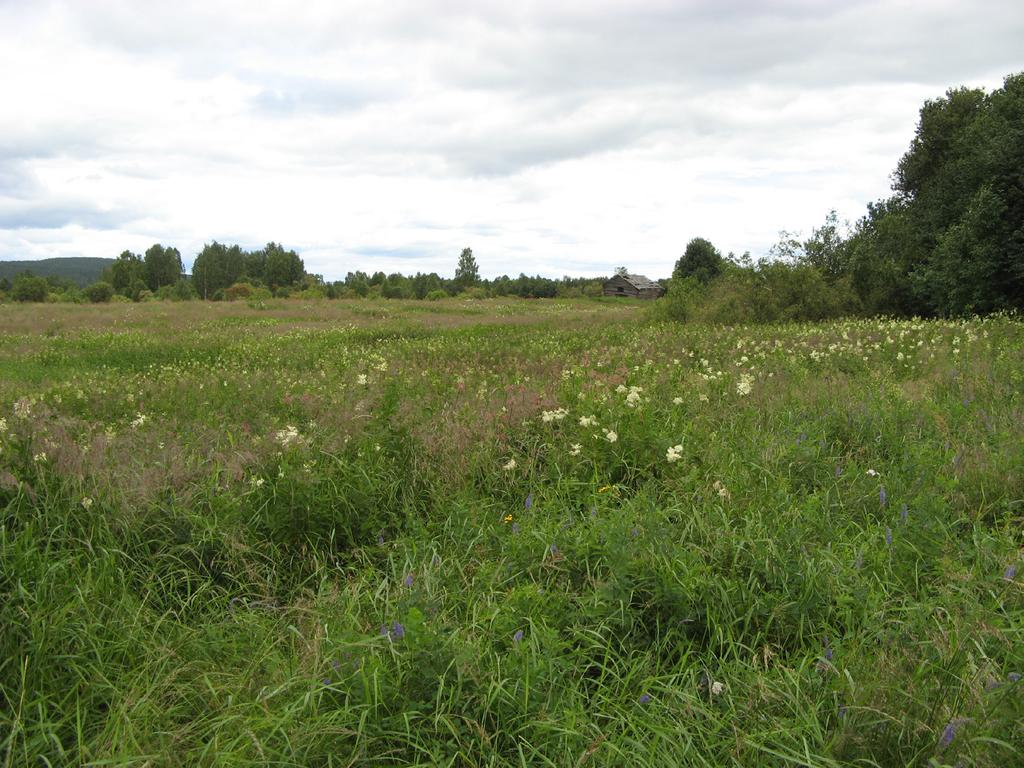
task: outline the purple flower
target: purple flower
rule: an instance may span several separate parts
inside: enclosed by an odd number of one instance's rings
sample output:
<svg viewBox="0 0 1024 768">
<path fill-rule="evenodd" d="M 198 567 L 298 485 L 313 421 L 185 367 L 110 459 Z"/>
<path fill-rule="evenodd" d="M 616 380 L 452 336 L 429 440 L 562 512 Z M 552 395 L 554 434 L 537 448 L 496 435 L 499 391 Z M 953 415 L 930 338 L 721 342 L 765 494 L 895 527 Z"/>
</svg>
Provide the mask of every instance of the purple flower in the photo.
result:
<svg viewBox="0 0 1024 768">
<path fill-rule="evenodd" d="M 631 530 L 631 536 L 635 538 L 639 535 L 639 532 L 638 528 L 634 526 Z"/>
<path fill-rule="evenodd" d="M 956 726 L 954 722 L 949 722 L 944 729 L 940 741 L 941 747 L 946 747 L 951 744 L 955 736 Z"/>
<path fill-rule="evenodd" d="M 532 509 L 533 503 L 533 494 L 529 493 L 525 500 L 524 506 L 526 510 Z"/>
<path fill-rule="evenodd" d="M 590 509 L 590 517 L 594 519 L 597 515 L 597 507 L 593 505 Z"/>
<path fill-rule="evenodd" d="M 442 561 L 440 557 L 435 553 L 432 558 L 432 565 L 436 566 L 440 565 Z"/>
<path fill-rule="evenodd" d="M 514 534 L 518 534 L 520 530 L 518 523 L 513 522 L 511 526 L 511 529 Z"/>
<path fill-rule="evenodd" d="M 648 703 L 651 701 L 651 697 L 648 693 L 643 693 L 639 698 L 639 703 L 643 705 Z"/>
<path fill-rule="evenodd" d="M 339 661 L 335 659 L 331 663 L 332 668 L 336 671 L 340 670 L 341 665 Z"/>
<path fill-rule="evenodd" d="M 908 519 L 908 507 L 906 503 L 902 503 L 901 508 L 900 514 L 902 523 L 906 523 Z"/>
<path fill-rule="evenodd" d="M 403 625 L 399 621 L 394 621 L 392 624 L 391 634 L 394 639 L 402 639 L 405 634 L 405 630 Z"/>
<path fill-rule="evenodd" d="M 1015 578 L 1017 572 L 1017 568 L 1016 564 L 1010 564 L 1004 571 L 1003 576 L 1004 580 L 1009 581 L 1013 581 Z"/>
<path fill-rule="evenodd" d="M 885 540 L 887 545 L 891 547 L 893 539 L 891 528 L 887 527 L 885 534 Z"/>
<path fill-rule="evenodd" d="M 885 506 L 887 502 L 887 494 L 884 485 L 880 486 L 879 497 L 880 502 L 881 506 Z"/>
<path fill-rule="evenodd" d="M 323 677 L 322 682 L 324 686 L 330 686 L 331 684 L 331 679 L 329 678 L 324 678 Z"/>
<path fill-rule="evenodd" d="M 380 631 L 380 635 L 384 637 L 388 637 L 389 635 L 389 631 L 387 626 L 386 625 L 382 625 Z"/>
<path fill-rule="evenodd" d="M 830 645 L 830 641 L 827 635 L 823 640 L 824 648 L 825 661 L 831 662 L 833 658 L 833 650 Z"/>
<path fill-rule="evenodd" d="M 1021 679 L 1021 673 L 1013 672 L 1008 674 L 1008 681 L 1012 683 L 1018 683 Z"/>
<path fill-rule="evenodd" d="M 844 719 L 847 713 L 847 707 L 844 705 L 840 705 L 837 710 L 837 714 L 840 719 Z"/>
<path fill-rule="evenodd" d="M 513 636 L 513 642 L 518 643 L 522 641 L 524 634 L 523 630 L 520 629 L 515 632 Z"/>
<path fill-rule="evenodd" d="M 838 478 L 842 475 L 842 470 L 843 472 L 841 465 L 837 464 L 835 468 L 835 477 Z"/>
<path fill-rule="evenodd" d="M 551 554 L 557 554 L 558 552 L 558 548 L 556 544 L 552 543 L 550 546 L 550 550 Z"/>
<path fill-rule="evenodd" d="M 403 583 L 406 588 L 412 588 L 414 581 L 414 577 L 412 573 L 410 573 L 405 576 Z"/>
</svg>

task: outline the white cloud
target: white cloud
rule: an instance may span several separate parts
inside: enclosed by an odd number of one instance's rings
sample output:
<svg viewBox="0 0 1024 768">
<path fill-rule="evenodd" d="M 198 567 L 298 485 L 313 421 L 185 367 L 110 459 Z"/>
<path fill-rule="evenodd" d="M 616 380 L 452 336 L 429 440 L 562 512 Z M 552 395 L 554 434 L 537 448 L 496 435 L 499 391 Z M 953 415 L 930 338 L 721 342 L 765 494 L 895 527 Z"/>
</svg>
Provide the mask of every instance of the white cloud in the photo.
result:
<svg viewBox="0 0 1024 768">
<path fill-rule="evenodd" d="M 460 248 L 471 244 L 484 273 L 604 274 L 618 265 L 664 277 L 690 237 L 705 236 L 727 251 L 764 253 L 781 228 L 809 230 L 833 207 L 851 219 L 888 190 L 888 176 L 910 141 L 921 102 L 957 84 L 997 87 L 1005 74 L 1023 69 L 1024 10 L 1018 2 L 957 3 L 665 2 L 486 3 L 426 2 L 387 4 L 197 2 L 171 5 L 127 2 L 11 3 L 0 6 L 0 71 L 17 74 L 0 80 L 0 258 L 38 258 L 57 255 L 111 256 L 158 241 L 178 246 L 187 260 L 211 238 L 254 247 L 272 239 L 301 251 L 309 269 L 334 279 L 351 269 L 452 272 Z"/>
</svg>

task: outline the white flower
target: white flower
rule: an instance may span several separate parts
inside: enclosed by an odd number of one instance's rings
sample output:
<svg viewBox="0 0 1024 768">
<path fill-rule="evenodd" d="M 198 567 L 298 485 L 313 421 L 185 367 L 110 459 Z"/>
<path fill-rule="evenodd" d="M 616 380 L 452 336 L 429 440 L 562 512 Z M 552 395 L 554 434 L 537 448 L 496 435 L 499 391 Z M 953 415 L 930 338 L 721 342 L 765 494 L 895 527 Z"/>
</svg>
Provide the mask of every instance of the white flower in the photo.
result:
<svg viewBox="0 0 1024 768">
<path fill-rule="evenodd" d="M 26 398 L 22 398 L 14 403 L 13 410 L 15 417 L 22 419 L 27 418 L 31 415 L 31 402 Z"/>
<path fill-rule="evenodd" d="M 624 393 L 628 390 L 624 384 L 621 384 L 616 387 L 616 392 L 620 393 Z"/>
<path fill-rule="evenodd" d="M 549 423 L 553 421 L 562 421 L 568 413 L 568 410 L 563 408 L 559 408 L 551 411 L 543 411 L 541 418 L 544 423 Z"/>
<path fill-rule="evenodd" d="M 744 396 L 750 394 L 754 381 L 754 377 L 748 374 L 742 374 L 737 382 L 736 387 L 737 394 Z"/>
<path fill-rule="evenodd" d="M 84 497 L 80 502 L 84 509 L 89 510 L 93 504 L 93 500 L 89 497 Z"/>
<path fill-rule="evenodd" d="M 607 429 L 603 430 L 606 441 L 610 443 L 614 443 L 617 441 L 618 437 L 617 433 Z"/>
<path fill-rule="evenodd" d="M 712 487 L 717 491 L 720 498 L 728 500 L 731 496 L 729 491 L 724 484 L 716 480 Z"/>
<path fill-rule="evenodd" d="M 570 456 L 576 456 L 580 455 L 582 447 L 581 444 L 571 444 Z"/>
<path fill-rule="evenodd" d="M 672 463 L 681 460 L 682 456 L 683 446 L 679 443 L 678 445 L 672 446 L 667 449 L 666 456 L 667 462 Z"/>
<path fill-rule="evenodd" d="M 579 420 L 579 425 L 583 427 L 589 427 L 596 426 L 597 422 L 596 417 L 592 416 L 581 416 Z"/>
<path fill-rule="evenodd" d="M 254 476 L 250 478 L 250 484 L 254 489 L 259 488 L 263 486 L 265 481 L 263 477 Z"/>
<path fill-rule="evenodd" d="M 278 431 L 275 436 L 275 439 L 281 446 L 286 447 L 292 443 L 300 440 L 300 436 L 296 427 L 291 425 L 286 425 L 285 429 Z"/>
<path fill-rule="evenodd" d="M 879 473 L 873 469 L 868 469 L 866 473 L 868 476 L 873 477 L 878 477 Z"/>
<path fill-rule="evenodd" d="M 44 452 L 39 452 L 33 456 L 33 461 L 36 463 L 41 463 L 47 461 L 47 454 Z"/>
<path fill-rule="evenodd" d="M 724 691 L 725 687 L 723 683 L 716 681 L 711 684 L 711 695 L 716 696 L 722 694 Z"/>
<path fill-rule="evenodd" d="M 641 398 L 639 393 L 640 392 L 632 388 L 626 397 L 626 402 L 627 406 L 631 407 L 635 407 L 640 402 Z"/>
<path fill-rule="evenodd" d="M 701 402 L 705 402 L 705 403 L 709 401 L 709 398 L 707 394 L 701 393 L 698 397 L 699 401 Z"/>
<path fill-rule="evenodd" d="M 368 378 L 366 374 L 359 374 L 357 377 L 357 384 L 362 385 L 368 385 Z"/>
<path fill-rule="evenodd" d="M 142 427 L 146 422 L 149 418 L 144 414 L 138 413 L 133 421 L 132 421 L 130 426 L 134 429 Z"/>
<path fill-rule="evenodd" d="M 684 403 L 684 399 L 681 397 L 676 396 L 678 397 L 673 398 L 673 401 L 672 401 L 674 405 L 680 405 Z"/>
<path fill-rule="evenodd" d="M 503 465 L 503 470 L 508 471 L 514 470 L 517 466 L 516 462 L 514 458 L 510 458 L 508 462 Z"/>
</svg>

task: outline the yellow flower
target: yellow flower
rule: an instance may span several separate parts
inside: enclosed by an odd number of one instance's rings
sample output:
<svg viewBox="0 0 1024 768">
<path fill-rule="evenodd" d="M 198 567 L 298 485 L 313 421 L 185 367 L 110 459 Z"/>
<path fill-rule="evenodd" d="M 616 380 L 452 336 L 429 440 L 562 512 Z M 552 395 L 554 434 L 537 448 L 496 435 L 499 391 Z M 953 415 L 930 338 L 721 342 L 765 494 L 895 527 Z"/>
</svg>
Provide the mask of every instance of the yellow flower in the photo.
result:
<svg viewBox="0 0 1024 768">
<path fill-rule="evenodd" d="M 512 522 L 513 520 L 513 515 L 509 514 L 504 517 L 504 521 L 506 524 Z"/>
</svg>

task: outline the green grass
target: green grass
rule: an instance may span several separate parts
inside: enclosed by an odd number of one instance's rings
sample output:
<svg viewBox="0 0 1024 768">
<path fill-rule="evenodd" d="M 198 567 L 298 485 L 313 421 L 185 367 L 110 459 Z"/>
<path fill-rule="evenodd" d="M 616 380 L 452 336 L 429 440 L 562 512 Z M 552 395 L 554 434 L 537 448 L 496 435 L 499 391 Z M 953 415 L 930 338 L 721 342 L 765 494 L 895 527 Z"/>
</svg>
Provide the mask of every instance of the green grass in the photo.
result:
<svg viewBox="0 0 1024 768">
<path fill-rule="evenodd" d="M 1024 763 L 1024 575 L 1006 571 L 1024 565 L 1024 332 L 1013 318 L 943 322 L 864 321 L 765 328 L 713 328 L 654 324 L 636 307 L 592 302 L 441 302 L 428 307 L 400 302 L 278 303 L 268 308 L 150 305 L 81 309 L 82 328 L 62 309 L 60 330 L 18 306 L 0 313 L 0 692 L 0 766 L 440 765 L 445 766 L 1010 766 Z"/>
</svg>

